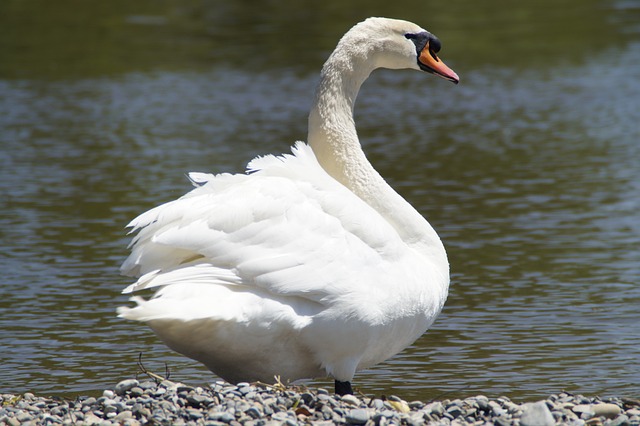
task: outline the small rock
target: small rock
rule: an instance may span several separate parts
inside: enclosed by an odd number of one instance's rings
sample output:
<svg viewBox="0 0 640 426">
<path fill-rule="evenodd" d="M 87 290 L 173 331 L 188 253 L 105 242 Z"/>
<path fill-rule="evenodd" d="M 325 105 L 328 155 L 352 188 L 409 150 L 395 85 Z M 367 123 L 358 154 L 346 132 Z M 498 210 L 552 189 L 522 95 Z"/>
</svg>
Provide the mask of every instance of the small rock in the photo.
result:
<svg viewBox="0 0 640 426">
<path fill-rule="evenodd" d="M 209 420 L 220 421 L 225 423 L 229 423 L 234 420 L 235 420 L 235 418 L 231 413 L 227 412 L 209 412 L 207 416 Z"/>
<path fill-rule="evenodd" d="M 497 402 L 493 401 L 489 401 L 489 408 L 490 406 L 492 412 L 495 417 L 500 417 L 507 413 L 506 412 Z"/>
<path fill-rule="evenodd" d="M 621 414 L 616 418 L 607 423 L 608 426 L 628 426 L 630 423 L 629 419 L 630 420 L 628 416 L 624 414 Z"/>
<path fill-rule="evenodd" d="M 411 410 L 418 410 L 423 408 L 426 405 L 421 401 L 413 401 L 408 404 Z"/>
<path fill-rule="evenodd" d="M 246 395 L 252 392 L 255 392 L 256 388 L 252 386 L 244 386 L 237 389 L 242 395 Z"/>
<path fill-rule="evenodd" d="M 33 419 L 33 418 L 29 413 L 23 412 L 22 411 L 16 418 L 20 423 L 24 423 Z"/>
<path fill-rule="evenodd" d="M 5 420 L 5 423 L 9 426 L 20 426 L 21 422 L 16 418 L 14 417 L 10 417 Z"/>
<path fill-rule="evenodd" d="M 597 417 L 602 416 L 606 418 L 613 419 L 617 417 L 621 413 L 621 409 L 618 405 L 609 403 L 603 403 L 599 404 L 592 405 L 592 410 Z"/>
<path fill-rule="evenodd" d="M 101 424 L 103 420 L 101 417 L 99 417 L 92 413 L 88 413 L 85 417 L 83 422 L 88 425 L 92 425 Z"/>
<path fill-rule="evenodd" d="M 134 386 L 134 387 L 130 389 L 130 393 L 131 397 L 135 398 L 144 395 L 144 391 L 141 387 L 137 386 Z"/>
<path fill-rule="evenodd" d="M 374 399 L 373 400 L 370 405 L 373 408 L 376 410 L 382 410 L 384 406 L 384 402 L 380 399 L 376 399 L 378 398 Z"/>
<path fill-rule="evenodd" d="M 499 426 L 511 426 L 511 421 L 505 417 L 500 417 L 493 419 L 493 421 L 494 425 Z"/>
<path fill-rule="evenodd" d="M 272 415 L 272 419 L 274 420 L 281 421 L 285 421 L 290 418 L 288 413 L 286 412 L 277 412 Z"/>
<path fill-rule="evenodd" d="M 114 390 L 116 394 L 121 396 L 125 394 L 126 392 L 139 385 L 139 384 L 138 380 L 132 379 L 128 379 L 120 382 L 116 385 Z"/>
<path fill-rule="evenodd" d="M 97 401 L 96 398 L 92 397 L 90 397 L 81 402 L 83 406 L 91 406 L 95 404 L 96 404 Z"/>
<path fill-rule="evenodd" d="M 478 395 L 480 396 L 475 397 L 475 402 L 478 408 L 479 409 L 484 412 L 487 412 L 491 410 L 491 408 L 489 405 L 489 401 L 487 397 L 482 395 Z"/>
<path fill-rule="evenodd" d="M 357 407 L 361 403 L 359 399 L 353 395 L 348 394 L 342 396 L 341 400 L 346 403 Z"/>
<path fill-rule="evenodd" d="M 556 423 L 552 414 L 544 401 L 538 401 L 540 402 L 524 404 L 522 416 L 520 418 L 520 426 L 554 426 Z"/>
<path fill-rule="evenodd" d="M 200 410 L 192 408 L 187 408 L 186 411 L 188 415 L 191 419 L 196 420 L 200 419 L 204 417 L 202 412 Z"/>
<path fill-rule="evenodd" d="M 116 413 L 118 412 L 118 408 L 115 405 L 115 404 L 104 405 L 103 412 L 106 414 L 112 413 Z M 114 401 L 113 401 L 114 403 L 116 402 Z"/>
<path fill-rule="evenodd" d="M 244 412 L 249 416 L 254 419 L 258 419 L 261 417 L 261 413 L 259 409 L 258 408 L 254 406 L 255 407 L 251 407 Z"/>
<path fill-rule="evenodd" d="M 200 407 L 200 406 L 205 404 L 205 403 L 208 399 L 206 396 L 197 394 L 191 394 L 187 395 L 186 399 L 189 404 L 194 407 Z"/>
<path fill-rule="evenodd" d="M 104 390 L 103 393 L 103 397 L 110 399 L 113 399 L 115 397 L 115 393 L 113 391 L 109 390 Z"/>
<path fill-rule="evenodd" d="M 139 387 L 145 391 L 147 390 L 154 389 L 158 386 L 157 385 L 155 382 L 151 381 L 146 381 L 139 383 Z"/>
<path fill-rule="evenodd" d="M 593 417 L 595 414 L 592 408 L 592 405 L 588 404 L 578 404 L 571 408 L 572 411 L 579 416 L 582 420 L 587 420 Z"/>
<path fill-rule="evenodd" d="M 465 413 L 463 408 L 458 405 L 451 405 L 451 406 L 447 408 L 446 412 L 451 415 L 454 419 L 460 416 Z"/>
<path fill-rule="evenodd" d="M 365 409 L 354 409 L 348 411 L 345 417 L 347 423 L 352 424 L 366 424 L 370 417 L 369 412 Z"/>
<path fill-rule="evenodd" d="M 429 414 L 433 414 L 439 417 L 441 417 L 444 413 L 444 407 L 442 403 L 440 402 L 433 402 L 429 404 L 423 409 Z"/>
<path fill-rule="evenodd" d="M 133 416 L 132 411 L 125 410 L 127 411 L 123 411 L 117 415 L 114 419 L 116 421 L 120 422 L 124 422 L 132 418 Z"/>
</svg>

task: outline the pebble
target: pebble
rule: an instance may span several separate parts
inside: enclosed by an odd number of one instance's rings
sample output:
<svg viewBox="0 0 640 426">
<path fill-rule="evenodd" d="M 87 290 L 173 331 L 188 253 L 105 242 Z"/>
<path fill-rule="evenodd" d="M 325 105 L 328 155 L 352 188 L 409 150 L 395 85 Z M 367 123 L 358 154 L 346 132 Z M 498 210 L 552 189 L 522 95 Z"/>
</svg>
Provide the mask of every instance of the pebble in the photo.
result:
<svg viewBox="0 0 640 426">
<path fill-rule="evenodd" d="M 538 401 L 540 402 L 524 404 L 522 411 L 522 415 L 520 418 L 520 426 L 554 426 L 556 423 L 554 417 L 544 401 Z"/>
<path fill-rule="evenodd" d="M 365 409 L 353 409 L 348 412 L 346 416 L 346 422 L 349 424 L 366 424 L 370 417 L 369 412 Z"/>
<path fill-rule="evenodd" d="M 396 396 L 370 398 L 364 395 L 336 396 L 324 389 L 314 390 L 298 387 L 282 388 L 256 384 L 242 383 L 236 386 L 221 382 L 214 383 L 208 388 L 193 387 L 165 380 L 160 383 L 127 379 L 97 395 L 70 400 L 41 397 L 28 392 L 23 395 L 0 394 L 0 426 L 17 426 L 23 424 L 64 425 L 139 426 L 148 424 L 198 426 L 283 426 L 310 425 L 314 426 L 349 425 L 384 426 L 388 425 L 525 426 L 547 426 L 558 425 L 581 426 L 640 426 L 640 401 L 635 399 L 590 397 L 560 393 L 538 402 L 519 404 L 506 397 L 490 398 L 483 395 L 460 399 L 427 402 L 415 401 L 407 402 Z"/>
<path fill-rule="evenodd" d="M 121 396 L 125 394 L 125 393 L 133 388 L 138 386 L 139 384 L 138 380 L 132 379 L 128 379 L 120 382 L 115 386 L 114 390 L 116 394 Z"/>
<path fill-rule="evenodd" d="M 600 404 L 596 404 L 591 407 L 595 415 L 600 417 L 601 416 L 610 419 L 616 418 L 621 412 L 621 407 L 615 404 L 609 403 L 604 403 Z"/>
</svg>

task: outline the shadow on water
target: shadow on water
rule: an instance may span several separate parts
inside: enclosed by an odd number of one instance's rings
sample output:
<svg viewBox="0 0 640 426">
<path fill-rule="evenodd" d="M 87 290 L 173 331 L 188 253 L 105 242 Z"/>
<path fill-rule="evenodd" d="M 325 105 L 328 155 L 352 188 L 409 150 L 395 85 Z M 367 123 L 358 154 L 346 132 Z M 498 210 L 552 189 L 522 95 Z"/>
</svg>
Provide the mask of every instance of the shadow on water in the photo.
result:
<svg viewBox="0 0 640 426">
<path fill-rule="evenodd" d="M 144 327 L 115 318 L 115 308 L 128 302 L 119 292 L 129 282 L 116 271 L 127 252 L 124 225 L 143 210 L 181 195 L 190 188 L 183 176 L 186 171 L 240 171 L 253 155 L 286 151 L 293 141 L 306 138 L 306 117 L 319 68 L 345 29 L 370 14 L 403 17 L 425 25 L 443 40 L 442 58 L 463 77 L 458 87 L 412 72 L 377 71 L 363 89 L 355 112 L 361 137 L 375 167 L 430 220 L 445 242 L 451 261 L 452 285 L 446 308 L 434 327 L 406 351 L 383 364 L 356 376 L 355 384 L 368 393 L 396 393 L 409 400 L 480 393 L 527 399 L 563 390 L 586 393 L 637 394 L 640 379 L 638 317 L 640 262 L 640 132 L 636 118 L 640 105 L 640 9 L 634 2 L 573 0 L 511 3 L 495 0 L 480 4 L 420 2 L 275 2 L 256 8 L 245 2 L 55 2 L 10 0 L 0 3 L 0 173 L 1 201 L 0 372 L 3 392 L 34 391 L 67 395 L 97 391 L 135 373 L 138 354 L 142 350 L 147 367 L 161 373 L 168 362 L 175 379 L 201 385 L 214 377 L 202 367 L 169 351 Z M 314 381 L 314 385 L 330 387 L 329 381 Z"/>
</svg>

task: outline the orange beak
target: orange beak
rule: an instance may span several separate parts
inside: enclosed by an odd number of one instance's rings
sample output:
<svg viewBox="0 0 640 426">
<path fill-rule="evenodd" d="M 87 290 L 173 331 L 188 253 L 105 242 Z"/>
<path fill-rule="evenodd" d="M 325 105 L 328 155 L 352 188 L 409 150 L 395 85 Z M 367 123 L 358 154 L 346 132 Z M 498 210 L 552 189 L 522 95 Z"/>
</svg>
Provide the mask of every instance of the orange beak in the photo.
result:
<svg viewBox="0 0 640 426">
<path fill-rule="evenodd" d="M 425 71 L 435 74 L 452 82 L 457 84 L 460 80 L 457 74 L 438 58 L 435 52 L 430 49 L 429 43 L 428 41 L 422 50 L 418 59 L 420 67 Z"/>
</svg>

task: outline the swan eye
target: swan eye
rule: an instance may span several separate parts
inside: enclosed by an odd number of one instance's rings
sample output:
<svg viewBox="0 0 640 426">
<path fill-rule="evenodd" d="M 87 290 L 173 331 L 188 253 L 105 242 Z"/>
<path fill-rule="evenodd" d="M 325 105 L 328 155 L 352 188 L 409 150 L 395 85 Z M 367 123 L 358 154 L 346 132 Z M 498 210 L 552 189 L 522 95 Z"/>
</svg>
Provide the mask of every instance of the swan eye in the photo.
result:
<svg viewBox="0 0 640 426">
<path fill-rule="evenodd" d="M 432 55 L 440 51 L 441 47 L 441 43 L 439 39 L 434 35 L 430 33 L 425 31 L 426 32 L 414 33 L 406 33 L 404 36 L 415 44 L 418 53 L 419 55 L 429 42 L 429 49 Z"/>
<path fill-rule="evenodd" d="M 432 35 L 430 38 L 430 50 L 435 53 L 438 53 L 441 49 L 441 44 L 440 40 L 436 37 Z"/>
</svg>

